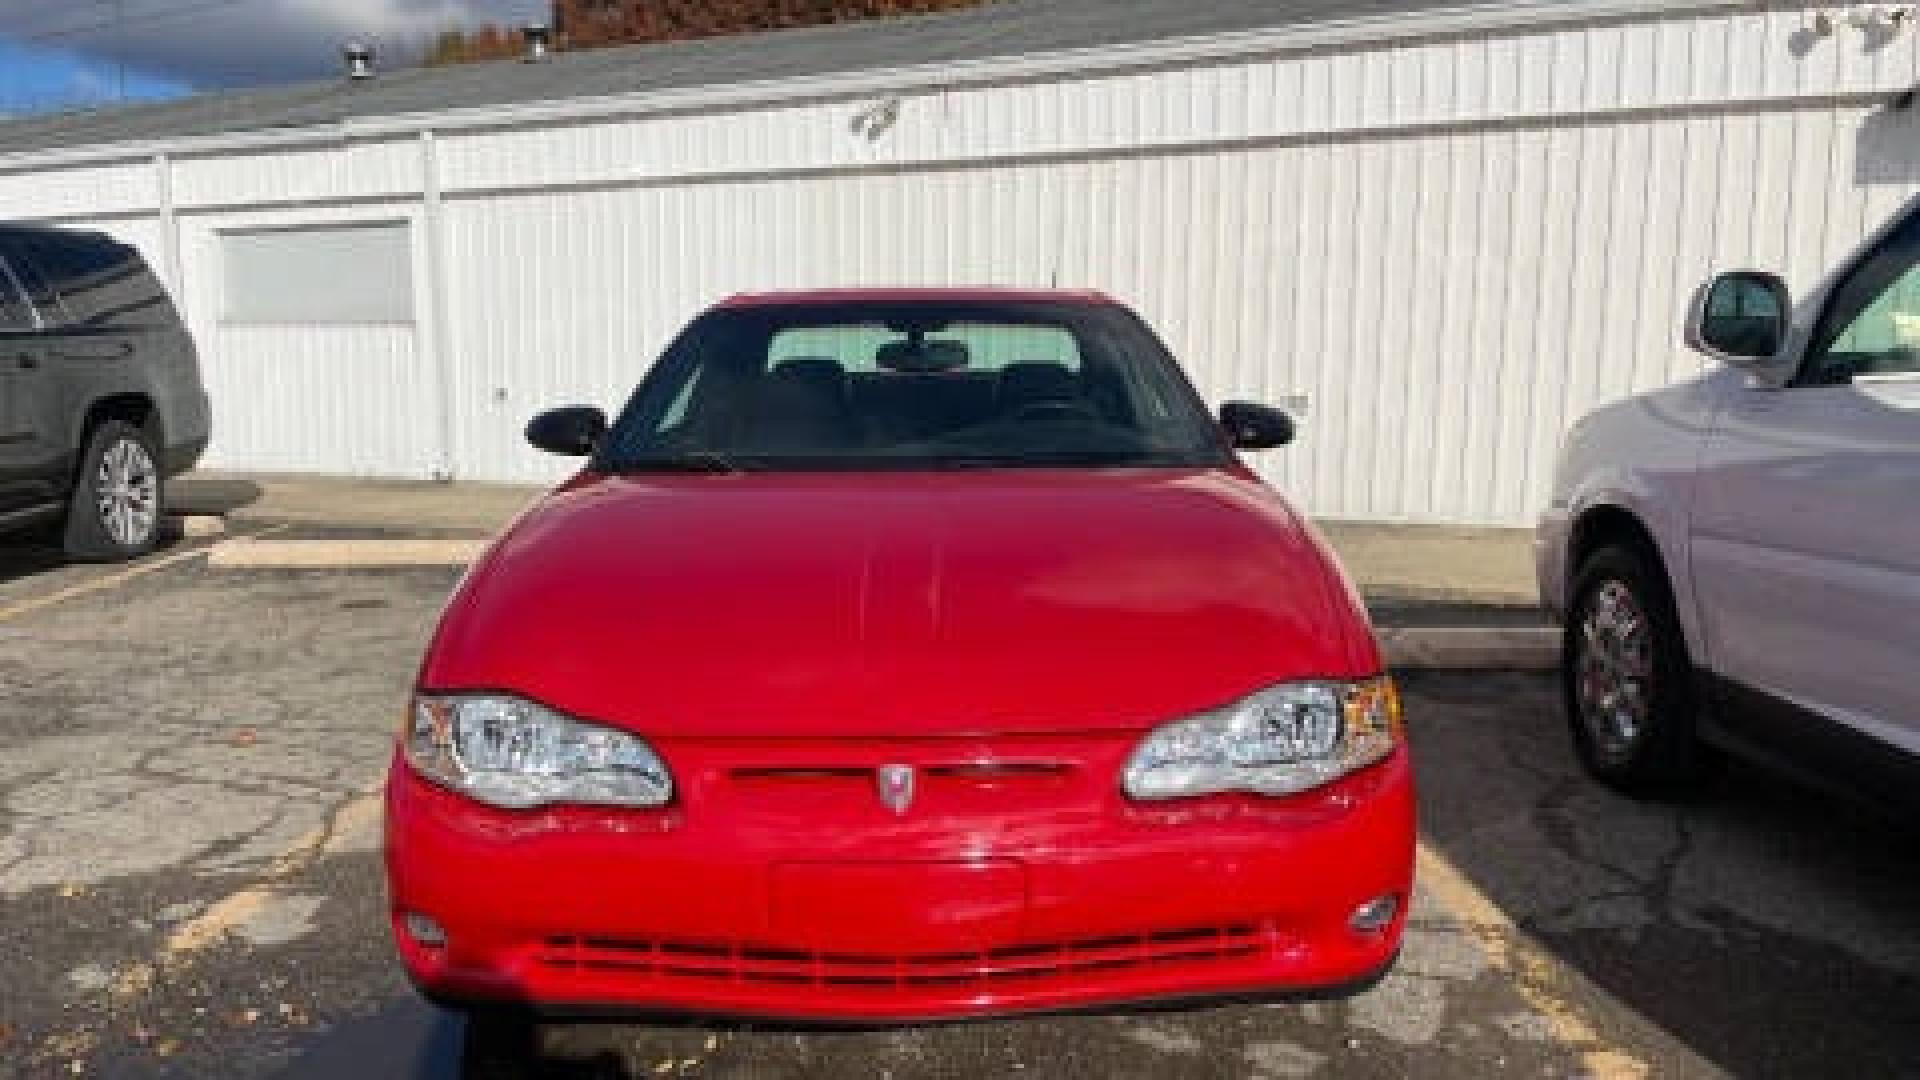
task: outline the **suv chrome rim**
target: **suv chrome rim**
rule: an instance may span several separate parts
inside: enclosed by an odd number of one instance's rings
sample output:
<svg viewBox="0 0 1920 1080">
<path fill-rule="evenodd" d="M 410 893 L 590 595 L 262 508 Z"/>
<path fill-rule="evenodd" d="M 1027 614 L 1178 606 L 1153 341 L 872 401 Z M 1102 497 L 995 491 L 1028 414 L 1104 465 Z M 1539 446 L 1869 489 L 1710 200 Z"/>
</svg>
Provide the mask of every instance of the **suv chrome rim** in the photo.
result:
<svg viewBox="0 0 1920 1080">
<path fill-rule="evenodd" d="M 1650 626 L 1636 598 L 1626 584 L 1612 579 L 1595 591 L 1580 624 L 1576 671 L 1578 699 L 1584 723 L 1603 754 L 1613 759 L 1626 756 L 1647 726 L 1653 671 Z"/>
<path fill-rule="evenodd" d="M 110 536 L 123 547 L 137 547 L 145 543 L 151 535 L 158 517 L 158 475 L 153 460 L 144 447 L 134 440 L 122 439 L 112 444 L 103 456 L 96 475 L 96 503 L 102 524 Z"/>
</svg>

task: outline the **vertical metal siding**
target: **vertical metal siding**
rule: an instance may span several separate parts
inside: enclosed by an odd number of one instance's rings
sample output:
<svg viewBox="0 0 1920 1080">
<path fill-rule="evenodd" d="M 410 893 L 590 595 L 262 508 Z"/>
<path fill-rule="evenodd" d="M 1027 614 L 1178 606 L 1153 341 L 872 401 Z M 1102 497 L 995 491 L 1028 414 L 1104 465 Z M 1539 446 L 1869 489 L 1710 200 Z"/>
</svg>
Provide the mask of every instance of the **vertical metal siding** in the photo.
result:
<svg viewBox="0 0 1920 1080">
<path fill-rule="evenodd" d="M 417 347 L 412 326 L 225 326 L 201 340 L 208 393 L 214 407 L 215 446 L 208 464 L 268 471 L 427 478 L 437 465 L 431 369 Z"/>
<path fill-rule="evenodd" d="M 93 219 L 152 210 L 156 206 L 158 194 L 151 165 L 141 162 L 63 168 L 43 171 L 0 172 L 0 220 L 38 220 Z"/>
</svg>

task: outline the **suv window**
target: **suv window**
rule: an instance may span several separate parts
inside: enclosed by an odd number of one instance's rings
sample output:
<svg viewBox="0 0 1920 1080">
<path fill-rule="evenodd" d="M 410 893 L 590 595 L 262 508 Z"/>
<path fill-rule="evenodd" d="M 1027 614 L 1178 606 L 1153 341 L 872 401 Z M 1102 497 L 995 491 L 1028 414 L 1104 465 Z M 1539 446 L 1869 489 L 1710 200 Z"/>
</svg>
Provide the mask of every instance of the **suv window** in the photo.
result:
<svg viewBox="0 0 1920 1080">
<path fill-rule="evenodd" d="M 0 258 L 0 332 L 13 332 L 30 331 L 37 328 L 33 311 L 17 284 L 9 264 L 4 258 Z"/>
<path fill-rule="evenodd" d="M 69 317 L 61 295 L 53 286 L 50 279 L 40 270 L 33 258 L 27 256 L 28 252 L 24 250 L 12 259 L 11 266 L 46 326 L 58 326 L 71 321 Z"/>
<path fill-rule="evenodd" d="M 1908 218 L 1884 240 L 1834 293 L 1807 356 L 1800 381 L 1805 385 L 1843 384 L 1855 377 L 1920 373 L 1920 215 Z"/>
<path fill-rule="evenodd" d="M 138 268 L 129 249 L 103 235 L 67 234 L 56 237 L 34 237 L 26 241 L 20 267 L 23 282 L 45 318 L 69 323 L 78 321 L 86 311 L 107 305 L 100 303 L 104 294 Z"/>
</svg>

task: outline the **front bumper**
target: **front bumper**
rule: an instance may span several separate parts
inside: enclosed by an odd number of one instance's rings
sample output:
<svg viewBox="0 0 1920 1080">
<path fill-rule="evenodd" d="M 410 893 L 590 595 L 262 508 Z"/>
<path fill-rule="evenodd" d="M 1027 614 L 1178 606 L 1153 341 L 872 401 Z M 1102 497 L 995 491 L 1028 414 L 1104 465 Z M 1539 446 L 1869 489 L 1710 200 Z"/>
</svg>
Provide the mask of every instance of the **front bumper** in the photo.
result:
<svg viewBox="0 0 1920 1080">
<path fill-rule="evenodd" d="M 570 1011 L 710 1014 L 823 1022 L 887 1023 L 1083 1008 L 1171 998 L 1316 994 L 1366 985 L 1390 966 L 1400 943 L 1413 870 L 1414 816 L 1411 769 L 1404 754 L 1315 793 L 1279 801 L 1234 797 L 1142 808 L 1089 779 L 1090 798 L 1073 798 L 1074 778 L 1043 792 L 1031 776 L 975 788 L 930 786 L 909 814 L 892 815 L 861 785 L 728 793 L 727 812 L 554 810 L 520 814 L 489 810 L 429 785 L 396 761 L 388 791 L 387 852 L 396 942 L 410 977 L 436 999 Z M 708 806 L 729 781 L 696 761 L 698 750 L 671 752 L 687 805 Z M 1400 898 L 1400 912 L 1386 929 L 1365 934 L 1348 926 L 1356 907 L 1384 894 Z M 444 947 L 415 941 L 402 919 L 424 914 L 445 929 Z"/>
</svg>

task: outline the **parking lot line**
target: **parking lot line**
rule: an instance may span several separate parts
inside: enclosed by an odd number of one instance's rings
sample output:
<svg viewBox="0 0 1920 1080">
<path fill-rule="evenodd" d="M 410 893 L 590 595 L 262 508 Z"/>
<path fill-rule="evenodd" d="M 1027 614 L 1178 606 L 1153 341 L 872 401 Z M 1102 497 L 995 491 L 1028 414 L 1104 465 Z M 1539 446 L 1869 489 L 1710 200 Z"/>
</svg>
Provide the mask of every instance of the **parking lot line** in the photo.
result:
<svg viewBox="0 0 1920 1080">
<path fill-rule="evenodd" d="M 218 569 L 398 569 L 418 567 L 464 567 L 476 561 L 490 542 L 484 539 L 295 540 L 261 543 L 252 537 L 215 545 L 209 555 L 209 565 Z"/>
<path fill-rule="evenodd" d="M 0 608 L 0 622 L 5 622 L 81 597 L 111 590 L 138 578 L 196 558 L 205 558 L 211 549 L 200 547 L 177 552 L 136 564 L 111 575 L 79 583 L 43 596 L 35 597 Z M 289 525 L 275 525 L 251 535 L 262 537 L 285 531 Z"/>
<path fill-rule="evenodd" d="M 114 981 L 114 993 L 123 998 L 137 997 L 152 989 L 157 975 L 174 972 L 191 963 L 194 955 L 219 942 L 274 901 L 281 880 L 305 870 L 323 856 L 358 845 L 361 835 L 380 827 L 382 803 L 377 787 L 352 798 L 335 809 L 326 822 L 300 837 L 272 862 L 260 880 L 211 904 L 206 910 L 171 933 L 154 958 L 131 965 Z"/>
<path fill-rule="evenodd" d="M 1647 1063 L 1626 1050 L 1608 1043 L 1591 1021 L 1557 986 L 1580 978 L 1532 941 L 1510 918 L 1446 858 L 1422 842 L 1418 850 L 1418 877 L 1423 886 L 1457 917 L 1486 960 L 1547 1023 L 1556 1041 L 1579 1054 L 1588 1075 L 1598 1080 L 1641 1080 L 1652 1072 Z"/>
</svg>

